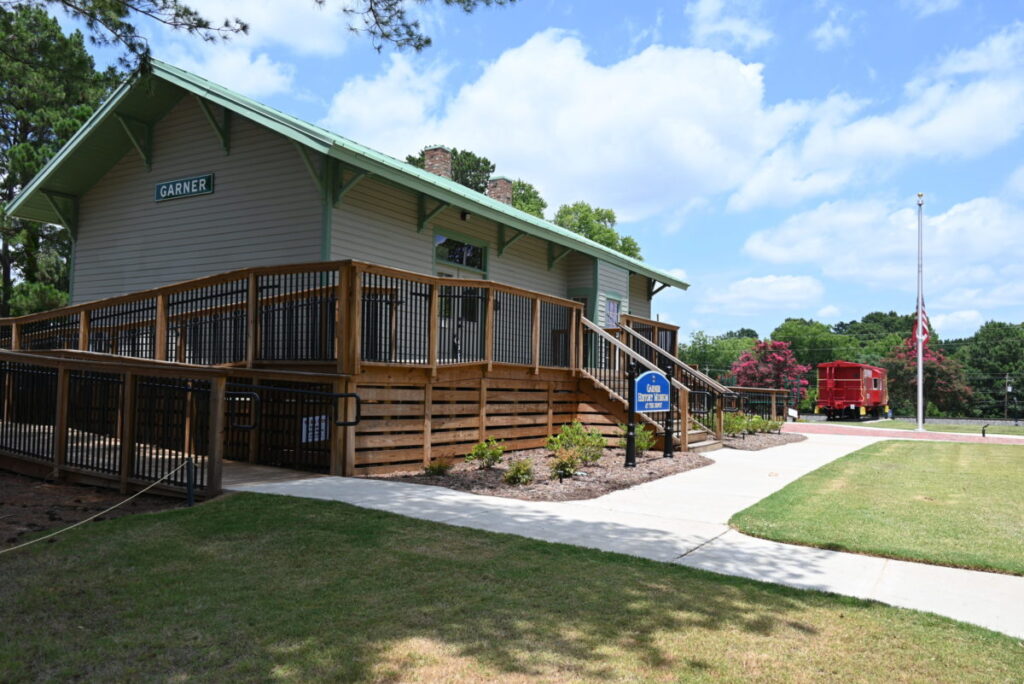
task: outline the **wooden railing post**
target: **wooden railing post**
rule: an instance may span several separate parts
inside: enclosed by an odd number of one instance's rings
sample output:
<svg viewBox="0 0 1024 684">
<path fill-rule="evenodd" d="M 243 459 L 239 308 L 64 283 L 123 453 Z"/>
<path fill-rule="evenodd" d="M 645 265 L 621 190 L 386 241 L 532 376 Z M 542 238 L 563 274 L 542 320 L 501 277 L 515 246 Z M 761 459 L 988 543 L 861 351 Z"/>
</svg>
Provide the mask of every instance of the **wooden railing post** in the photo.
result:
<svg viewBox="0 0 1024 684">
<path fill-rule="evenodd" d="M 66 462 L 67 452 L 69 397 L 69 388 L 70 372 L 67 368 L 59 367 L 57 373 L 56 406 L 54 425 L 53 448 L 53 474 L 55 479 L 60 477 L 61 472 Z"/>
<path fill-rule="evenodd" d="M 717 440 L 723 440 L 724 422 L 724 396 L 718 395 L 715 403 L 716 405 L 716 415 L 714 424 L 715 430 L 715 436 Z"/>
<path fill-rule="evenodd" d="M 156 300 L 155 341 L 155 359 L 163 361 L 168 360 L 168 294 L 159 294 Z"/>
<path fill-rule="evenodd" d="M 679 390 L 679 406 L 680 420 L 681 450 L 684 452 L 688 451 L 689 429 L 689 388 Z"/>
<path fill-rule="evenodd" d="M 533 373 L 538 375 L 540 363 L 540 317 L 541 303 L 539 298 L 533 299 L 532 318 L 532 353 Z"/>
<path fill-rule="evenodd" d="M 349 317 L 350 325 L 349 332 L 351 357 L 348 372 L 355 377 L 361 372 L 362 330 L 362 308 L 363 304 L 362 289 L 362 275 L 360 270 L 353 266 L 350 270 L 350 287 L 349 291 L 350 307 L 350 313 Z"/>
<path fill-rule="evenodd" d="M 21 350 L 21 324 L 17 323 L 12 323 L 11 348 L 12 351 L 16 351 Z"/>
<path fill-rule="evenodd" d="M 493 367 L 494 325 L 494 315 L 495 293 L 494 288 L 488 288 L 487 291 L 484 334 L 484 359 L 487 365 L 487 371 L 491 371 Z"/>
<path fill-rule="evenodd" d="M 79 329 L 78 350 L 83 351 L 88 351 L 90 343 L 91 319 L 91 311 L 85 310 L 79 314 Z"/>
<path fill-rule="evenodd" d="M 580 312 L 578 309 L 570 309 L 570 315 L 568 348 L 567 352 L 569 357 L 568 361 L 569 367 L 575 374 L 579 367 L 579 360 L 577 356 L 576 342 L 577 336 L 577 328 L 579 327 L 578 316 Z"/>
<path fill-rule="evenodd" d="M 334 328 L 335 336 L 334 340 L 337 371 L 340 374 L 344 373 L 350 356 L 351 335 L 346 335 L 348 318 L 346 314 L 351 304 L 349 300 L 350 280 L 349 273 L 352 265 L 340 265 L 338 271 L 338 284 L 336 293 L 335 324 Z"/>
<path fill-rule="evenodd" d="M 428 337 L 428 359 L 431 371 L 431 377 L 435 377 L 437 373 L 438 358 L 439 352 L 439 326 L 440 318 L 439 295 L 439 286 L 435 283 L 430 283 L 430 295 L 428 311 L 429 330 Z"/>
<path fill-rule="evenodd" d="M 430 465 L 432 458 L 432 385 L 428 381 L 424 386 L 424 400 L 423 404 L 424 408 L 423 419 L 423 464 L 425 467 Z"/>
<path fill-rule="evenodd" d="M 226 400 L 226 386 L 227 380 L 224 376 L 210 379 L 210 398 L 208 471 L 207 486 L 207 491 L 210 496 L 220 493 L 222 486 L 222 478 L 224 443 Z"/>
<path fill-rule="evenodd" d="M 119 469 L 121 493 L 126 493 L 129 480 L 132 474 L 132 470 L 135 442 L 135 432 L 136 418 L 135 414 L 136 378 L 134 374 L 129 372 L 124 374 L 121 408 L 120 433 L 120 462 Z"/>
<path fill-rule="evenodd" d="M 257 356 L 259 310 L 258 305 L 258 276 L 254 273 L 250 273 L 248 277 L 246 307 L 247 314 L 246 325 L 246 367 L 252 368 Z"/>
</svg>

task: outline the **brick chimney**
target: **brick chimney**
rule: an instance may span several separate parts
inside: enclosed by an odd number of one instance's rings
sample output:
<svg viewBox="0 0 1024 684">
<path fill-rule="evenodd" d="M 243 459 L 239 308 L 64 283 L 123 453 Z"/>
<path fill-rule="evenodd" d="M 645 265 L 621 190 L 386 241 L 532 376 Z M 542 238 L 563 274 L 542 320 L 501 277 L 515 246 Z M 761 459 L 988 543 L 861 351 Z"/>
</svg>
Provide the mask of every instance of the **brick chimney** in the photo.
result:
<svg viewBox="0 0 1024 684">
<path fill-rule="evenodd" d="M 486 195 L 493 199 L 500 201 L 507 204 L 512 204 L 512 181 L 506 177 L 501 176 L 491 178 L 488 182 L 486 190 Z"/>
<path fill-rule="evenodd" d="M 424 148 L 423 153 L 425 170 L 448 179 L 452 179 L 452 157 L 450 149 L 444 146 L 439 145 L 435 145 Z"/>
</svg>

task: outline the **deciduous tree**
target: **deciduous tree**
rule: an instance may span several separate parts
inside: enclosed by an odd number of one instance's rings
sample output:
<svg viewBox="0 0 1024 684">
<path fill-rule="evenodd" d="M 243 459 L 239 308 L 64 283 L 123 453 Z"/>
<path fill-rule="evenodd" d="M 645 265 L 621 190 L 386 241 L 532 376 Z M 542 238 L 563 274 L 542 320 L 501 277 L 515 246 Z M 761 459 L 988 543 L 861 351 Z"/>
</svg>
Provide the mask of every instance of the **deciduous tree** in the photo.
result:
<svg viewBox="0 0 1024 684">
<path fill-rule="evenodd" d="M 947 357 L 939 350 L 926 346 L 924 350 L 924 392 L 927 403 L 935 405 L 940 411 L 949 414 L 961 414 L 969 408 L 973 392 L 967 383 L 963 367 L 957 360 Z M 882 361 L 881 365 L 888 370 L 887 380 L 890 403 L 895 412 L 909 414 L 916 410 L 917 381 L 916 342 L 913 337 L 908 337 L 901 346 Z"/>
<path fill-rule="evenodd" d="M 496 167 L 489 159 L 468 150 L 460 150 L 452 148 L 451 152 L 452 162 L 452 180 L 477 192 L 485 192 L 488 182 Z M 417 155 L 410 155 L 406 157 L 406 162 L 420 168 L 424 168 L 424 156 L 422 151 Z"/>
<path fill-rule="evenodd" d="M 621 236 L 615 228 L 616 216 L 613 210 L 594 207 L 585 202 L 580 201 L 572 204 L 560 206 L 553 220 L 556 224 L 573 231 L 598 243 L 627 255 L 638 259 L 642 258 L 639 245 L 633 238 Z"/>
<path fill-rule="evenodd" d="M 518 179 L 513 182 L 512 191 L 512 206 L 520 210 L 533 215 L 539 218 L 544 218 L 544 210 L 548 207 L 547 203 L 541 196 L 538 190 L 531 184 L 521 179 Z"/>
<path fill-rule="evenodd" d="M 750 351 L 744 353 L 731 368 L 739 386 L 784 389 L 790 389 L 801 399 L 806 392 L 809 383 L 805 376 L 812 367 L 798 363 L 788 341 L 761 341 Z"/>
</svg>

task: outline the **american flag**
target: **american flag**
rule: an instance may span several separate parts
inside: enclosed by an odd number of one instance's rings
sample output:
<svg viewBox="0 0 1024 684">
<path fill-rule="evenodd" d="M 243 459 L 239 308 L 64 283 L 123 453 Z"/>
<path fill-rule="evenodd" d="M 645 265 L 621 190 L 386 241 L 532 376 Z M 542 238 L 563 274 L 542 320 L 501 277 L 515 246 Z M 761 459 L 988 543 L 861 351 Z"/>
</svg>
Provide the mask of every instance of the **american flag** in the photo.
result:
<svg viewBox="0 0 1024 684">
<path fill-rule="evenodd" d="M 929 323 L 923 299 L 922 298 L 920 317 L 916 323 L 915 330 L 916 334 L 921 338 L 922 344 L 926 346 L 930 337 L 928 326 Z"/>
</svg>

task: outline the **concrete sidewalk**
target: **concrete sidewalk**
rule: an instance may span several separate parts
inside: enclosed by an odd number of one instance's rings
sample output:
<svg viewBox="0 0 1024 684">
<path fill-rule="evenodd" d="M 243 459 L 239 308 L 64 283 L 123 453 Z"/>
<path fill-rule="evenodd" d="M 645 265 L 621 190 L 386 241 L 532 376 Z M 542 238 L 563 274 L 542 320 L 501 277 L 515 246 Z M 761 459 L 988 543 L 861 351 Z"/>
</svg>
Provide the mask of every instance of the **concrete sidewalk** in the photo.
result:
<svg viewBox="0 0 1024 684">
<path fill-rule="evenodd" d="M 566 502 L 532 502 L 476 495 L 444 488 L 385 481 L 332 477 L 315 477 L 273 482 L 239 482 L 228 489 L 332 500 L 438 522 L 621 553 L 799 588 L 827 591 L 940 614 L 1024 639 L 1024 578 L 949 568 L 790 545 L 748 537 L 728 527 L 728 518 L 801 476 L 841 456 L 879 440 L 867 435 L 810 435 L 806 441 L 751 453 L 726 449 L 713 453 L 715 464 L 586 501 Z"/>
</svg>

